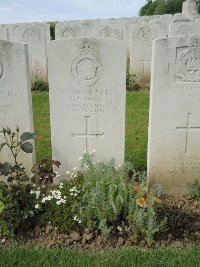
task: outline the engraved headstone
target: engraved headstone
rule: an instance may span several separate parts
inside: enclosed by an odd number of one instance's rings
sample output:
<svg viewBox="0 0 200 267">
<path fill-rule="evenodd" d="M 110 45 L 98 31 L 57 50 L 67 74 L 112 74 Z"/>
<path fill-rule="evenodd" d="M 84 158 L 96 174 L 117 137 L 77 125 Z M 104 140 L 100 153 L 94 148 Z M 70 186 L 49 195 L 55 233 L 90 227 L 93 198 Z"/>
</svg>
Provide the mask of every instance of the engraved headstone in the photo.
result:
<svg viewBox="0 0 200 267">
<path fill-rule="evenodd" d="M 151 87 L 150 121 L 149 130 L 148 165 L 148 174 L 150 183 L 160 183 L 166 192 L 171 193 L 187 193 L 187 184 L 195 179 L 200 179 L 200 119 L 199 115 L 200 111 L 200 93 L 199 89 L 200 83 L 200 36 L 196 35 L 189 35 L 187 36 L 178 36 L 156 40 L 153 46 L 152 80 Z"/>
<path fill-rule="evenodd" d="M 52 147 L 54 159 L 59 160 L 62 164 L 61 171 L 63 172 L 79 165 L 79 157 L 86 151 L 91 152 L 96 149 L 96 160 L 109 160 L 114 158 L 118 164 L 122 163 L 124 159 L 125 110 L 125 98 L 126 60 L 126 45 L 123 41 L 99 38 L 89 38 L 78 38 L 64 39 L 53 41 L 48 44 L 48 53 L 50 96 L 51 126 Z"/>
<path fill-rule="evenodd" d="M 28 48 L 27 44 L 24 44 L 15 42 L 0 40 L 0 129 L 8 127 L 14 131 L 18 125 L 20 132 L 33 132 L 32 106 L 31 89 L 28 58 Z M 34 160 L 34 154 L 27 154 L 23 153 L 19 155 L 19 162 L 23 163 L 29 173 L 33 164 Z M 7 149 L 3 149 L 0 153 L 0 162 L 4 162 L 6 161 L 11 162 L 12 157 L 11 152 Z M 4 142 L 3 134 L 0 134 L 0 143 Z"/>
<path fill-rule="evenodd" d="M 9 39 L 12 40 L 20 42 L 27 43 L 28 44 L 29 56 L 30 67 L 31 75 L 31 79 L 33 82 L 37 80 L 42 80 L 47 81 L 47 62 L 46 43 L 51 40 L 50 39 L 50 27 L 48 24 L 44 23 L 34 23 L 30 24 L 20 24 L 10 25 L 9 28 Z"/>
<path fill-rule="evenodd" d="M 140 24 L 132 26 L 131 37 L 130 62 L 130 74 L 135 75 L 138 82 L 143 81 L 149 81 L 150 79 L 151 68 L 152 46 L 152 40 L 167 36 L 168 32 L 164 21 L 159 20 L 157 21 L 153 21 L 147 24 Z"/>
</svg>

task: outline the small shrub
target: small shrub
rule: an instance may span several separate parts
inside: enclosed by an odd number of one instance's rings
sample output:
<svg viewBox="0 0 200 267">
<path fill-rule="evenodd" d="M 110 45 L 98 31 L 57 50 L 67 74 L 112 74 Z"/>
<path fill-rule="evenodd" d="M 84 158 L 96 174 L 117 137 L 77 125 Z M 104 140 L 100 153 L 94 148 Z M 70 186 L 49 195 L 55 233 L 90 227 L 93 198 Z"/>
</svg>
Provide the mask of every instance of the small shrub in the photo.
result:
<svg viewBox="0 0 200 267">
<path fill-rule="evenodd" d="M 200 201 L 200 181 L 196 180 L 194 182 L 189 184 L 188 187 L 190 196 L 194 199 L 198 201 Z"/>
<path fill-rule="evenodd" d="M 166 217 L 160 220 L 157 217 L 156 208 L 161 201 L 160 197 L 161 193 L 161 189 L 160 186 L 155 186 L 149 191 L 145 181 L 138 183 L 134 185 L 133 190 L 136 194 L 134 199 L 131 200 L 129 206 L 129 222 L 133 229 L 135 229 L 138 233 L 140 235 L 144 238 L 148 245 L 148 246 L 152 246 L 154 244 L 154 240 L 155 234 L 164 231 L 166 228 L 167 219 Z"/>
<path fill-rule="evenodd" d="M 0 217 L 0 234 L 7 232 L 13 234 L 17 232 L 30 226 L 30 219 L 32 219 L 34 215 L 34 198 L 29 194 L 33 186 L 28 182 L 29 178 L 26 174 L 25 169 L 22 164 L 18 162 L 18 156 L 21 151 L 27 153 L 33 153 L 33 146 L 30 141 L 34 138 L 34 134 L 27 132 L 20 135 L 18 126 L 16 130 L 17 131 L 13 132 L 8 128 L 7 129 L 3 128 L 1 132 L 4 136 L 5 142 L 0 145 L 0 151 L 7 147 L 10 151 L 13 158 L 13 164 L 7 162 L 3 163 L 0 163 L 0 174 L 6 179 L 7 183 L 1 181 L 0 193 L 1 191 L 1 198 L 4 202 L 2 214 L 1 212 Z"/>
<path fill-rule="evenodd" d="M 51 40 L 55 40 L 55 27 L 58 22 L 49 22 L 50 28 L 50 32 Z"/>
<path fill-rule="evenodd" d="M 141 86 L 137 83 L 135 77 L 136 79 L 135 75 L 130 75 L 132 74 L 127 73 L 126 82 L 126 89 L 129 91 L 137 91 L 141 90 Z"/>
<path fill-rule="evenodd" d="M 48 82 L 42 80 L 38 80 L 34 82 L 33 82 L 31 87 L 32 89 L 32 91 L 38 91 L 42 92 L 43 91 L 49 91 L 49 87 Z"/>
</svg>

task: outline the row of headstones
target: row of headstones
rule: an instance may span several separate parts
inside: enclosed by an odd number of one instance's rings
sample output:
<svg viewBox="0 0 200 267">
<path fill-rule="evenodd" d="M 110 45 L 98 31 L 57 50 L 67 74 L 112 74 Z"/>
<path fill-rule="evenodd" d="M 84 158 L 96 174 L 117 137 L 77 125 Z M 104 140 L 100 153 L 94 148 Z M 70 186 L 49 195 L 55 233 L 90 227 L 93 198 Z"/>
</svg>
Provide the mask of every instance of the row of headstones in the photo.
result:
<svg viewBox="0 0 200 267">
<path fill-rule="evenodd" d="M 85 151 L 90 152 L 96 149 L 95 160 L 108 160 L 115 158 L 117 164 L 121 164 L 124 160 L 125 121 L 126 71 L 126 46 L 125 42 L 118 40 L 85 37 L 81 38 L 62 39 L 48 43 L 48 64 L 50 92 L 51 134 L 53 158 L 63 163 L 59 172 L 64 173 L 79 165 L 79 159 Z M 150 114 L 149 120 L 148 161 L 148 175 L 151 183 L 159 182 L 167 192 L 176 193 L 185 192 L 187 183 L 200 176 L 200 123 L 199 114 L 200 92 L 199 88 L 200 78 L 200 36 L 175 36 L 154 41 L 153 50 Z M 20 131 L 33 131 L 32 109 L 30 81 L 28 58 L 28 44 L 0 40 L 0 128 L 8 126 L 13 129 L 19 125 Z M 34 155 L 21 155 L 21 160 L 29 170 L 34 160 Z M 4 150 L 0 154 L 0 162 L 10 160 L 11 155 Z M 1 135 L 0 142 L 4 141 Z"/>
<path fill-rule="evenodd" d="M 173 16 L 169 15 L 131 18 L 85 21 L 67 21 L 57 24 L 55 30 L 55 39 L 87 36 L 92 37 L 99 37 L 123 40 L 126 41 L 127 47 L 127 55 L 130 56 L 130 73 L 144 79 L 144 76 L 150 77 L 150 69 L 152 45 L 152 40 L 168 36 L 190 34 L 200 34 L 199 20 L 199 16 L 197 15 L 186 16 L 182 14 L 177 14 Z M 28 43 L 29 47 L 29 55 L 31 75 L 31 81 L 42 80 L 47 81 L 47 51 L 46 53 L 47 42 L 50 41 L 50 26 L 46 23 L 34 23 L 30 24 L 0 25 L 0 39 L 17 41 L 20 42 Z"/>
</svg>

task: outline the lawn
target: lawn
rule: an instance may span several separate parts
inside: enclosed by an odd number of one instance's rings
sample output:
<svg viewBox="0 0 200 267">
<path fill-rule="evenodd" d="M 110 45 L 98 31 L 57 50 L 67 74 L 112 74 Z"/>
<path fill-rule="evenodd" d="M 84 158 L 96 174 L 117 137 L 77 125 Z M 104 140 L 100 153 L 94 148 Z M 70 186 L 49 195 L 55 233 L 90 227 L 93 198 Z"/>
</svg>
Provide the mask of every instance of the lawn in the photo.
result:
<svg viewBox="0 0 200 267">
<path fill-rule="evenodd" d="M 134 92 L 132 93 L 128 92 L 127 95 L 126 122 L 126 144 L 125 157 L 127 161 L 132 161 L 135 165 L 136 169 L 141 170 L 146 170 L 147 139 L 148 116 L 149 100 L 149 92 Z M 45 158 L 51 158 L 50 124 L 49 107 L 49 102 L 48 93 L 33 93 L 33 103 L 34 125 L 36 137 L 36 154 L 37 162 Z"/>
<path fill-rule="evenodd" d="M 133 267 L 143 267 L 141 266 L 150 267 L 196 267 L 200 266 L 200 247 L 195 247 L 188 249 L 165 249 L 149 250 L 145 251 L 137 249 L 121 250 L 116 251 L 80 252 L 73 251 L 62 249 L 44 249 L 15 247 L 12 249 L 4 249 L 0 250 L 0 261 L 2 267 L 42 267 L 102 267 Z"/>
</svg>

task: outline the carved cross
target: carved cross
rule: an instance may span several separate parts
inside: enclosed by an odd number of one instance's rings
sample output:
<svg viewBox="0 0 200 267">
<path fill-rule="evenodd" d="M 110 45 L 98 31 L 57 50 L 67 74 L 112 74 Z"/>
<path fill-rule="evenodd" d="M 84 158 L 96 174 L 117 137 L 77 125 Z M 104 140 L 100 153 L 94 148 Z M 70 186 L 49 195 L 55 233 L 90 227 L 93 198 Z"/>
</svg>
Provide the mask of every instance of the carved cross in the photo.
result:
<svg viewBox="0 0 200 267">
<path fill-rule="evenodd" d="M 98 133 L 90 133 L 89 121 L 91 117 L 89 116 L 84 116 L 85 122 L 85 132 L 83 133 L 72 133 L 72 137 L 75 138 L 76 138 L 80 137 L 85 138 L 85 150 L 88 152 L 90 152 L 90 138 L 95 137 L 104 137 L 104 132 Z"/>
<path fill-rule="evenodd" d="M 140 61 L 143 65 L 143 74 L 147 73 L 146 72 L 146 63 L 150 63 L 151 61 L 146 59 L 146 53 L 144 53 L 144 59 L 138 60 L 139 63 Z"/>
<path fill-rule="evenodd" d="M 189 148 L 189 144 L 190 132 L 193 131 L 200 131 L 200 127 L 192 127 L 191 124 L 192 113 L 191 113 L 186 114 L 188 115 L 187 120 L 187 126 L 181 127 L 176 127 L 176 130 L 179 131 L 184 132 L 182 131 L 186 132 L 185 148 L 185 154 L 188 154 Z"/>
</svg>

